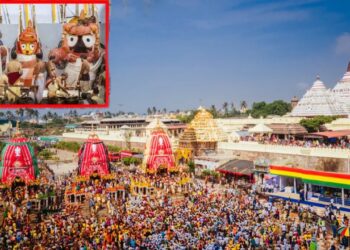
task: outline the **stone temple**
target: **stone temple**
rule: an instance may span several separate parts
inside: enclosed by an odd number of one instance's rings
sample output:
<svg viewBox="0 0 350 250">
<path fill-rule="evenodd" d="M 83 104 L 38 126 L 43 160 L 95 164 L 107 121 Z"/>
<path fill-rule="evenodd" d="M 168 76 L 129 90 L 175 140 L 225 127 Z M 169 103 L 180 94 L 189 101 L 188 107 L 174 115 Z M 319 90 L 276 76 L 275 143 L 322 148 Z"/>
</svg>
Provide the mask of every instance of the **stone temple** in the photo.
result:
<svg viewBox="0 0 350 250">
<path fill-rule="evenodd" d="M 336 85 L 332 90 L 326 88 L 325 84 L 321 81 L 319 75 L 309 90 L 308 90 L 293 109 L 291 115 L 291 116 L 302 117 L 311 117 L 324 115 L 325 116 L 343 116 L 345 117 L 350 115 L 350 62 L 347 69 L 347 71 L 343 77 Z"/>
<path fill-rule="evenodd" d="M 346 110 L 347 114 L 350 114 L 350 62 L 349 62 L 346 73 L 345 73 L 343 77 L 336 85 L 333 89 L 333 93 L 337 101 L 338 99 L 340 103 L 341 102 Z"/>
</svg>

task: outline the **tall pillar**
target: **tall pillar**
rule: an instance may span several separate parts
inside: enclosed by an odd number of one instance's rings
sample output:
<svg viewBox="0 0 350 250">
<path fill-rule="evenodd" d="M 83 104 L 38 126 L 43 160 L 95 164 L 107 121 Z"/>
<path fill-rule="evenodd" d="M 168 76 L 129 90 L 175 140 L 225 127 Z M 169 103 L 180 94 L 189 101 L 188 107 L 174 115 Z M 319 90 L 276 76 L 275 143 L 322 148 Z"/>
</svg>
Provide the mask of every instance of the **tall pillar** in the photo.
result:
<svg viewBox="0 0 350 250">
<path fill-rule="evenodd" d="M 308 184 L 304 183 L 304 199 L 306 202 L 307 198 L 307 185 Z"/>
<path fill-rule="evenodd" d="M 342 205 L 344 206 L 345 205 L 345 201 L 344 188 L 340 189 L 342 190 Z"/>
<path fill-rule="evenodd" d="M 294 178 L 293 182 L 294 180 L 294 193 L 297 193 L 296 186 L 296 178 Z"/>
<path fill-rule="evenodd" d="M 281 192 L 282 188 L 282 176 L 280 176 L 279 179 L 279 189 Z"/>
</svg>

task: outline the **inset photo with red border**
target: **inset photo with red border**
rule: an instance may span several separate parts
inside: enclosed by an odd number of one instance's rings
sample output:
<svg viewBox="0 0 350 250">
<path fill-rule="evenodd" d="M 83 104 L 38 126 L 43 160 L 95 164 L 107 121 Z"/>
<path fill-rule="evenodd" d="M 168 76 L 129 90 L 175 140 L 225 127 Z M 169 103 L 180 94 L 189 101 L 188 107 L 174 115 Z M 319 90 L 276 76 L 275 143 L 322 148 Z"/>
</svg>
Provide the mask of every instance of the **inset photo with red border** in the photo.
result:
<svg viewBox="0 0 350 250">
<path fill-rule="evenodd" d="M 82 0 L 78 1 L 58 0 L 54 1 L 28 0 L 20 1 L 1 1 L 0 8 L 0 108 L 104 108 L 109 106 L 109 93 L 110 85 L 108 61 L 108 41 L 110 1 L 104 0 L 87 1 Z"/>
</svg>

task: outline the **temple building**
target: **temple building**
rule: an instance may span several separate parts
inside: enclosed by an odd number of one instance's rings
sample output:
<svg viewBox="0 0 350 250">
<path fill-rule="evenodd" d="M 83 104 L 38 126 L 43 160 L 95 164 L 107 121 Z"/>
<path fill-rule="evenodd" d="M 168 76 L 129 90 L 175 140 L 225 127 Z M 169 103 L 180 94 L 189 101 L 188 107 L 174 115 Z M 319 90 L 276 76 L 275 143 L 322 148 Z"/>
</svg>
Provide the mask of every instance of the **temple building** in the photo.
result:
<svg viewBox="0 0 350 250">
<path fill-rule="evenodd" d="M 291 116 L 304 117 L 311 117 L 324 115 L 325 116 L 345 116 L 348 114 L 343 104 L 338 101 L 331 90 L 327 89 L 323 82 L 321 81 L 318 75 L 317 78 L 310 89 L 307 91 L 292 111 Z"/>
<path fill-rule="evenodd" d="M 343 104 L 344 107 L 348 115 L 349 113 L 350 115 L 350 62 L 349 62 L 346 73 L 344 74 L 342 78 L 336 85 L 332 90 L 337 101 L 338 101 Z"/>
<path fill-rule="evenodd" d="M 37 178 L 39 174 L 39 171 L 37 159 L 35 155 L 33 147 L 30 144 L 28 139 L 24 137 L 19 131 L 17 126 L 17 131 L 13 138 L 7 142 L 1 153 L 0 173 L 0 177 L 1 183 L 8 184 L 13 184 L 14 182 L 29 183 Z"/>
<path fill-rule="evenodd" d="M 85 143 L 83 144 L 78 153 L 79 160 L 78 163 L 78 171 L 79 175 L 90 177 L 90 176 L 97 175 L 102 176 L 110 173 L 110 165 L 109 161 L 108 150 L 104 143 L 100 140 L 96 134 L 91 134 Z"/>
<path fill-rule="evenodd" d="M 157 124 L 149 136 L 147 137 L 146 148 L 144 153 L 143 164 L 142 164 L 144 172 L 151 173 L 156 173 L 160 171 L 172 172 L 177 170 L 175 163 L 175 158 L 173 152 L 172 146 L 168 135 L 165 129 L 164 130 L 165 125 L 158 120 L 157 119 Z"/>
<path fill-rule="evenodd" d="M 297 105 L 299 101 L 299 100 L 295 95 L 291 100 L 291 106 L 293 110 Z"/>
<path fill-rule="evenodd" d="M 216 150 L 218 142 L 222 141 L 226 141 L 228 139 L 228 135 L 218 126 L 211 113 L 206 110 L 202 107 L 199 107 L 198 111 L 194 118 L 181 136 L 179 140 L 179 149 L 185 149 L 189 150 L 196 156 L 201 154 L 208 150 Z"/>
<path fill-rule="evenodd" d="M 115 131 L 128 130 L 134 136 L 147 136 L 149 126 L 154 126 L 150 123 L 157 119 L 150 119 L 143 117 L 114 117 L 112 118 L 107 118 L 99 120 L 95 120 L 85 121 L 79 124 L 78 128 L 74 129 L 75 132 L 81 132 L 95 130 L 96 132 L 103 131 L 107 131 L 111 132 Z M 166 119 L 161 119 L 162 123 L 166 126 L 166 129 L 170 136 L 177 137 L 183 132 L 187 125 L 183 123 L 176 119 Z"/>
</svg>

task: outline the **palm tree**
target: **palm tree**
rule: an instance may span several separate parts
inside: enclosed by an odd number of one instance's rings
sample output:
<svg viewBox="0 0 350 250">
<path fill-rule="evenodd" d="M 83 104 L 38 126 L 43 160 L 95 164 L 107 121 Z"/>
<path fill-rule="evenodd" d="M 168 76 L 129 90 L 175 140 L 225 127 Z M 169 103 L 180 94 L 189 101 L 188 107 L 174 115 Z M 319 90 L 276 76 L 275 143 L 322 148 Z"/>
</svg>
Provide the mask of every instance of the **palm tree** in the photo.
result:
<svg viewBox="0 0 350 250">
<path fill-rule="evenodd" d="M 42 117 L 42 119 L 46 122 L 47 122 L 48 118 L 47 114 L 44 114 Z"/>
<path fill-rule="evenodd" d="M 152 110 L 149 106 L 147 109 L 147 114 L 150 115 L 152 114 Z"/>
<path fill-rule="evenodd" d="M 231 111 L 232 112 L 230 112 L 232 117 L 236 115 L 237 113 L 237 111 L 235 107 L 234 102 L 231 102 L 230 106 L 231 108 L 230 107 Z"/>
<path fill-rule="evenodd" d="M 25 112 L 26 114 L 29 118 L 30 119 L 33 117 L 34 111 L 35 110 L 31 109 L 27 108 L 26 110 L 25 108 Z"/>
<path fill-rule="evenodd" d="M 241 113 L 245 113 L 247 109 L 247 105 L 248 106 L 246 101 L 244 100 L 242 101 L 241 102 L 240 107 L 240 111 Z"/>
<path fill-rule="evenodd" d="M 0 117 L 4 117 L 5 115 L 5 113 L 1 111 L 0 112 Z"/>
<path fill-rule="evenodd" d="M 217 110 L 215 105 L 211 105 L 211 106 L 210 110 L 214 118 L 218 117 L 217 116 Z"/>
<path fill-rule="evenodd" d="M 15 117 L 12 112 L 8 110 L 7 112 L 6 110 L 6 118 L 9 120 L 14 120 L 15 118 Z"/>
<path fill-rule="evenodd" d="M 39 115 L 39 111 L 37 110 L 33 110 L 33 115 L 38 122 Z"/>
<path fill-rule="evenodd" d="M 223 105 L 224 115 L 227 116 L 228 114 L 228 102 L 224 102 Z"/>
<path fill-rule="evenodd" d="M 15 112 L 17 116 L 17 120 L 18 118 L 21 122 L 23 119 L 24 113 L 24 109 L 22 108 L 20 108 L 15 111 Z"/>
<path fill-rule="evenodd" d="M 53 118 L 53 116 L 51 112 L 49 110 L 47 113 L 47 118 L 48 120 Z"/>
<path fill-rule="evenodd" d="M 155 106 L 153 106 L 152 110 L 153 114 L 156 114 L 157 110 Z"/>
</svg>

